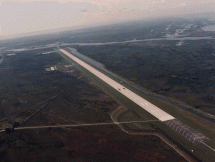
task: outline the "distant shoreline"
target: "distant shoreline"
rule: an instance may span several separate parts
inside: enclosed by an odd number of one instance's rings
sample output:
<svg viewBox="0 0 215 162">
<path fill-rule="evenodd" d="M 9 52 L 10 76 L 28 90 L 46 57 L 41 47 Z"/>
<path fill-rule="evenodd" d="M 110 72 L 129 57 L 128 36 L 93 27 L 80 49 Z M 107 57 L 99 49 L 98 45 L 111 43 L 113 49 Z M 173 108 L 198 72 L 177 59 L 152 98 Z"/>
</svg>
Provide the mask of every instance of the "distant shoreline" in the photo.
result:
<svg viewBox="0 0 215 162">
<path fill-rule="evenodd" d="M 210 26 L 206 26 L 202 28 L 202 30 L 207 31 L 215 31 L 215 25 L 208 25 Z"/>
</svg>

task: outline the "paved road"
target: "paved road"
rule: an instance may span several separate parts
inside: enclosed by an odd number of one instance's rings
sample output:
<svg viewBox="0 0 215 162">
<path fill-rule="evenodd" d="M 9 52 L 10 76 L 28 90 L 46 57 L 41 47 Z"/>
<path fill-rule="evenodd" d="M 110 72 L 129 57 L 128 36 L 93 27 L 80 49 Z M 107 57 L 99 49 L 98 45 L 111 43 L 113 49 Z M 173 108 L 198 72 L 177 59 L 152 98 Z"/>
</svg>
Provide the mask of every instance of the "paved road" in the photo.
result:
<svg viewBox="0 0 215 162">
<path fill-rule="evenodd" d="M 73 127 L 80 127 L 95 126 L 109 125 L 113 125 L 117 124 L 115 122 L 107 123 L 103 122 L 105 123 L 91 123 L 79 124 L 75 124 L 61 125 L 57 125 L 41 126 L 36 126 L 22 127 L 14 128 L 14 130 L 19 130 L 32 129 L 36 129 L 51 128 L 58 128 Z M 138 123 L 139 123 L 156 122 L 154 121 L 159 122 L 161 121 L 157 120 L 150 120 L 148 121 L 137 121 L 121 122 L 117 122 L 120 124 Z"/>
<path fill-rule="evenodd" d="M 151 135 L 156 136 L 166 143 L 168 145 L 171 147 L 183 157 L 188 161 L 190 162 L 194 162 L 197 160 L 195 160 L 191 157 L 185 152 L 181 149 L 179 147 L 166 137 L 158 132 L 150 131 L 152 132 L 132 132 L 130 129 L 129 131 L 125 129 L 122 125 L 123 122 L 119 122 L 115 121 L 113 117 L 116 112 L 116 110 L 117 112 L 119 108 L 120 110 L 120 107 L 114 111 L 113 112 L 111 116 L 111 118 L 115 124 L 117 124 L 123 132 L 124 132 L 131 135 L 143 135 L 143 136 L 147 135 Z"/>
<path fill-rule="evenodd" d="M 171 147 L 187 160 L 191 162 L 196 161 L 192 159 L 192 158 L 179 148 L 173 143 L 165 137 L 160 134 L 156 132 L 142 132 L 140 133 L 130 132 L 124 129 L 124 128 L 121 124 L 139 123 L 157 122 L 162 122 L 159 120 L 154 120 L 142 121 L 138 121 L 120 122 L 116 122 L 112 117 L 113 122 L 109 123 L 97 123 L 79 124 L 74 124 L 62 125 L 58 125 L 40 126 L 36 126 L 22 127 L 14 128 L 14 130 L 18 130 L 35 129 L 53 128 L 59 128 L 80 127 L 97 126 L 114 125 L 118 125 L 121 129 L 124 132 L 128 134 L 135 135 L 153 135 L 158 137 Z M 6 130 L 0 130 L 0 132 L 4 132 Z M 113 114 L 115 112 L 114 110 Z"/>
<path fill-rule="evenodd" d="M 102 122 L 104 123 L 90 123 L 78 124 L 74 124 L 60 125 L 56 125 L 40 126 L 34 126 L 18 127 L 13 129 L 16 130 L 20 130 L 33 129 L 37 129 L 52 128 L 58 128 L 73 127 L 80 127 L 95 126 L 111 125 L 116 125 L 116 123 L 114 122 L 108 123 Z M 117 122 L 117 124 L 122 124 L 137 123 L 141 123 L 156 122 L 161 122 L 158 120 L 149 120 L 147 121 L 135 121 L 121 122 Z M 0 130 L 0 132 L 5 132 L 5 130 Z"/>
</svg>

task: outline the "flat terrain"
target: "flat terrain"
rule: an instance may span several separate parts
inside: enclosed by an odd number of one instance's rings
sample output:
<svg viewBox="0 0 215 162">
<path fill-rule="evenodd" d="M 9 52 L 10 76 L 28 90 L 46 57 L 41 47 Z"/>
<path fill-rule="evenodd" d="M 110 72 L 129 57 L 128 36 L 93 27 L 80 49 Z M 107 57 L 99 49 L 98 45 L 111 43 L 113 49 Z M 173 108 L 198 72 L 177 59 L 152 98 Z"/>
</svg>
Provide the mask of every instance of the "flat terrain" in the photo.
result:
<svg viewBox="0 0 215 162">
<path fill-rule="evenodd" d="M 121 105 L 97 88 L 97 84 L 91 81 L 73 67 L 74 65 L 64 59 L 55 53 L 43 55 L 44 50 L 17 52 L 15 56 L 9 56 L 5 58 L 1 67 L 1 116 L 1 125 L 2 129 L 11 126 L 16 122 L 20 123 L 21 127 L 55 125 L 95 123 L 113 123 L 111 116 L 114 111 L 121 106 Z M 63 128 L 54 128 L 18 130 L 10 134 L 1 133 L 1 142 L 0 157 L 1 161 L 81 161 L 153 161 L 179 161 L 186 161 L 179 154 L 168 145 L 156 136 L 150 135 L 145 136 L 139 135 L 130 135 L 124 132 L 115 124 L 111 125 L 102 125 L 87 127 Z M 57 71 L 46 71 L 46 68 L 55 67 L 56 65 Z"/>
<path fill-rule="evenodd" d="M 203 41 L 187 41 L 187 43 L 179 47 L 174 45 L 178 41 L 156 41 L 129 43 L 118 45 L 90 46 L 74 46 L 78 51 L 83 54 L 105 65 L 107 69 L 138 85 L 147 89 L 154 93 L 173 99 L 181 101 L 188 105 L 190 105 L 197 110 L 201 110 L 208 113 L 215 115 L 214 106 L 215 101 L 214 94 L 214 73 L 215 57 L 213 54 L 215 49 L 213 40 L 207 41 L 201 40 Z"/>
<path fill-rule="evenodd" d="M 211 118 L 215 118 L 214 73 L 215 57 L 214 32 L 201 30 L 205 26 L 215 25 L 215 22 L 205 19 L 191 19 L 174 18 L 158 20 L 141 21 L 87 29 L 19 38 L 12 40 L 0 40 L 1 46 L 0 51 L 2 60 L 0 66 L 0 137 L 0 161 L 99 161 L 149 161 L 154 162 L 167 161 L 171 162 L 178 161 L 205 161 L 212 162 L 215 158 L 215 124 L 197 116 L 167 101 L 171 100 L 184 106 L 193 111 L 197 111 Z M 163 111 L 174 117 L 208 138 L 202 142 L 193 143 L 159 120 L 139 105 L 125 97 L 120 91 L 127 92 L 133 92 L 146 100 Z M 54 50 L 59 47 L 63 48 L 70 47 L 98 62 L 97 66 L 101 66 L 122 77 L 131 84 L 127 84 L 109 73 L 104 72 L 108 77 L 119 82 L 120 86 L 114 88 L 95 76 L 84 68 L 66 57 L 61 56 Z M 140 91 L 131 86 L 126 85 L 135 85 L 146 93 Z M 14 130 L 4 128 L 18 127 Z M 167 99 L 162 101 L 159 97 Z M 99 68 L 93 67 L 102 72 Z"/>
<path fill-rule="evenodd" d="M 192 148 L 191 152 L 195 151 L 195 155 L 204 161 L 210 161 L 214 156 L 214 150 L 212 145 L 215 143 L 210 140 L 213 140 L 213 135 L 211 135 L 215 133 L 210 131 L 209 128 L 210 122 L 208 122 L 209 125 L 206 126 L 208 130 L 207 131 L 207 135 L 206 135 L 205 128 L 200 126 L 201 127 L 197 126 L 196 120 L 202 120 L 202 119 L 190 113 L 189 117 L 192 116 L 194 120 L 192 122 L 188 121 L 188 119 L 183 114 L 188 113 L 184 110 L 176 107 L 171 110 L 168 108 L 175 107 L 172 105 L 165 106 L 161 101 L 153 99 L 153 97 L 150 98 L 154 101 L 151 102 L 156 104 L 155 105 L 159 104 L 160 106 L 163 110 L 167 110 L 166 112 L 173 114 L 175 114 L 174 116 L 181 121 L 182 121 L 190 126 L 195 130 L 196 130 L 204 134 L 208 137 L 211 139 L 207 140 L 213 142 L 209 145 L 204 142 L 202 143 L 198 142 L 196 143 L 188 142 L 189 140 L 184 138 L 179 134 L 174 131 L 168 126 L 163 123 L 159 122 L 150 121 L 149 124 L 153 125 L 166 134 L 180 145 L 181 145 L 187 149 L 189 149 L 188 150 Z M 140 112 L 140 107 L 136 107 L 134 103 L 130 109 L 137 113 L 132 115 L 134 116 L 132 118 L 130 115 L 130 119 L 125 117 L 125 113 L 121 113 L 123 114 L 123 118 L 125 121 L 133 119 L 134 121 L 141 117 L 142 120 L 146 120 L 147 117 L 152 120 L 154 118 L 151 116 L 146 114 L 148 113 L 141 111 Z M 102 75 L 100 72 L 91 67 L 86 65 L 81 61 L 75 57 L 70 55 L 69 53 L 64 51 L 65 50 L 60 50 L 64 53 L 83 66 L 88 70 L 88 69 L 92 69 L 90 71 L 100 78 Z M 114 92 L 116 96 L 119 96 L 120 100 L 124 100 L 124 102 L 128 102 L 128 99 L 124 99 L 124 97 L 119 94 L 124 94 L 126 97 L 126 94 L 123 93 L 116 87 L 113 86 Z M 127 129 L 132 130 L 136 129 L 138 127 L 128 124 L 126 124 Z M 104 76 L 100 79 L 104 81 L 104 83 L 100 83 L 105 85 L 107 79 L 108 82 L 108 78 L 107 78 L 103 80 Z M 208 153 L 209 157 L 205 157 L 203 152 Z M 118 120 L 122 121 L 122 115 L 120 115 Z M 182 114 L 177 114 L 181 111 Z M 198 149 L 201 148 L 201 151 Z M 144 113 L 146 116 L 145 116 L 143 115 Z M 145 97 L 148 98 L 149 100 L 149 97 Z M 127 86 L 126 89 L 127 91 Z"/>
</svg>

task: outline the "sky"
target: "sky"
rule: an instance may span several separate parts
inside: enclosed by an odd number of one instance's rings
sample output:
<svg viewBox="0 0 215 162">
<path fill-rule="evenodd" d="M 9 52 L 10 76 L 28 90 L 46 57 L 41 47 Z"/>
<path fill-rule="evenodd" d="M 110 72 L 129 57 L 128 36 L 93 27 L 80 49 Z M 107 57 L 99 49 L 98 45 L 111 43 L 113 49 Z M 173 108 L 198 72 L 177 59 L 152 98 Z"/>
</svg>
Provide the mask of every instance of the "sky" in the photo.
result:
<svg viewBox="0 0 215 162">
<path fill-rule="evenodd" d="M 123 22 L 130 20 L 142 20 L 147 18 L 151 18 L 171 16 L 188 14 L 192 14 L 210 12 L 215 12 L 215 0 L 48 0 L 44 1 L 38 0 L 0 0 L 0 36 L 6 36 L 45 30 L 64 28 L 71 27 L 76 28 L 96 26 L 116 23 Z"/>
</svg>

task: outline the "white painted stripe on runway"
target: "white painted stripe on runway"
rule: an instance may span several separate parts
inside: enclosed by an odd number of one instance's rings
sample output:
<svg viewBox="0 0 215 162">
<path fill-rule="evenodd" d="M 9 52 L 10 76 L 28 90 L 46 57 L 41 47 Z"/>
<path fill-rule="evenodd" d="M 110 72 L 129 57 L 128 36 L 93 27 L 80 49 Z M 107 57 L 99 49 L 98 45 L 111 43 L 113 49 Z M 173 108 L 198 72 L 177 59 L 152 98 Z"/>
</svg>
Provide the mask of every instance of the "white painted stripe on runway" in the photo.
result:
<svg viewBox="0 0 215 162">
<path fill-rule="evenodd" d="M 126 88 L 122 85 L 105 75 L 91 66 L 81 60 L 70 53 L 62 49 L 59 49 L 60 51 L 82 66 L 89 71 L 102 80 L 115 89 L 128 98 L 134 102 L 148 112 L 157 118 L 162 121 L 165 121 L 175 119 L 174 117 L 167 113 L 151 103 L 146 100 L 133 92 Z"/>
</svg>

